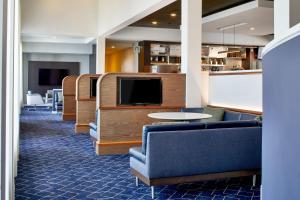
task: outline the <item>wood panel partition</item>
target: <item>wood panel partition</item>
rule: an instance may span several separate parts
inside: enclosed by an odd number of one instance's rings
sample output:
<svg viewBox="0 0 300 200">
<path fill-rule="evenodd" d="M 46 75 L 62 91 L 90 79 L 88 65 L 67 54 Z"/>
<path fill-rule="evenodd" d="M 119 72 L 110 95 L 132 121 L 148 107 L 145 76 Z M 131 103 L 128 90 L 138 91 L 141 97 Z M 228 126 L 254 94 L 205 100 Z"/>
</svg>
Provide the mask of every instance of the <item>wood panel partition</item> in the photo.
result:
<svg viewBox="0 0 300 200">
<path fill-rule="evenodd" d="M 76 117 L 75 132 L 78 133 L 88 133 L 89 131 L 89 124 L 90 122 L 94 122 L 96 118 L 96 99 L 95 97 L 91 97 L 91 78 L 98 78 L 102 75 L 98 74 L 83 74 L 78 77 L 76 81 Z"/>
<path fill-rule="evenodd" d="M 62 83 L 63 93 L 63 108 L 62 119 L 66 121 L 69 121 L 76 120 L 76 81 L 78 77 L 79 76 L 68 76 L 64 78 Z"/>
<path fill-rule="evenodd" d="M 147 116 L 149 113 L 158 112 L 162 112 L 179 111 L 180 108 L 185 107 L 185 74 L 166 74 L 134 73 L 109 73 L 100 77 L 97 84 L 97 107 L 98 111 L 97 124 L 97 130 L 98 138 L 96 142 L 96 152 L 98 155 L 117 154 L 124 154 L 128 153 L 129 148 L 133 146 L 141 146 L 142 128 L 144 125 L 153 123 L 154 121 Z M 117 81 L 118 77 L 139 77 L 137 78 L 145 77 L 147 78 L 152 77 L 161 78 L 162 82 L 162 104 L 159 106 L 144 105 L 146 106 L 119 106 L 117 100 Z"/>
</svg>

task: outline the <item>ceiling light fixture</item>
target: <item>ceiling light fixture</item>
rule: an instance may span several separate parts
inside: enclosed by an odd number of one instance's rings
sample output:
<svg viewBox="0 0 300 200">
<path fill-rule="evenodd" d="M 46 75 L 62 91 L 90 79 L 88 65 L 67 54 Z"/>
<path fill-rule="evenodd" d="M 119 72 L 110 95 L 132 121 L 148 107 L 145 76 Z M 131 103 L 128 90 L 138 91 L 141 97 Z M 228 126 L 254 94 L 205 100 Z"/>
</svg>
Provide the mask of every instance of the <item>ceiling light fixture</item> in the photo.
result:
<svg viewBox="0 0 300 200">
<path fill-rule="evenodd" d="M 175 13 L 171 13 L 170 16 L 172 17 L 176 17 L 178 15 Z"/>
<path fill-rule="evenodd" d="M 253 31 L 255 30 L 255 27 L 251 27 L 250 30 Z"/>
<path fill-rule="evenodd" d="M 234 25 L 236 24 L 232 25 L 234 30 L 233 31 L 233 36 L 234 44 L 233 48 L 232 48 L 229 50 L 223 51 L 219 51 L 218 54 L 229 53 L 240 53 L 241 51 L 240 49 L 236 47 L 235 42 L 236 44 L 236 25 Z M 230 29 L 228 28 L 226 29 L 219 29 L 222 31 L 223 35 L 223 46 L 224 44 L 224 34 L 225 30 Z M 242 26 L 239 24 L 238 24 L 238 25 Z"/>
<path fill-rule="evenodd" d="M 154 25 L 157 25 L 159 23 L 156 21 L 152 21 L 153 26 Z"/>
</svg>

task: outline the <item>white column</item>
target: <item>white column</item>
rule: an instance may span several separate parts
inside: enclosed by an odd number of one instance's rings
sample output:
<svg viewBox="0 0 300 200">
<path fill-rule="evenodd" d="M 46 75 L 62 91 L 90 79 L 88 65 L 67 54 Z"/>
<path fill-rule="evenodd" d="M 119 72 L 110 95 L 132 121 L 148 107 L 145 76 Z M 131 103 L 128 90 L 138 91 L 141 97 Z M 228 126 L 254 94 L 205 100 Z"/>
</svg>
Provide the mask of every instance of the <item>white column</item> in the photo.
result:
<svg viewBox="0 0 300 200">
<path fill-rule="evenodd" d="M 181 35 L 182 61 L 181 72 L 186 74 L 186 107 L 201 107 L 201 56 L 202 34 L 202 0 L 182 0 L 182 14 Z"/>
<path fill-rule="evenodd" d="M 274 34 L 275 38 L 279 36 L 285 32 L 290 28 L 290 6 L 289 1 L 291 0 L 275 0 L 274 3 Z M 299 0 L 295 0 L 297 1 Z"/>
<path fill-rule="evenodd" d="M 99 36 L 98 38 L 97 36 L 96 53 L 96 73 L 99 74 L 104 74 L 105 72 L 105 51 L 106 41 L 105 37 Z"/>
<path fill-rule="evenodd" d="M 299 13 L 300 7 L 300 1 L 298 0 L 290 0 L 290 27 L 291 27 L 299 23 L 300 23 L 300 11 Z"/>
</svg>

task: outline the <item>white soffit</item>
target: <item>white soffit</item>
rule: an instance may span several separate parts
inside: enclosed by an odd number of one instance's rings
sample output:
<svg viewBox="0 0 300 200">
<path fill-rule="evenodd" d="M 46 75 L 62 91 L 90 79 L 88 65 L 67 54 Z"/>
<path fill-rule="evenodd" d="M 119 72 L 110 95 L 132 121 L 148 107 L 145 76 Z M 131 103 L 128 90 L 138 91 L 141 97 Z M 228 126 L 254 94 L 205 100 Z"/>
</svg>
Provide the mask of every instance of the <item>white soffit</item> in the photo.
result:
<svg viewBox="0 0 300 200">
<path fill-rule="evenodd" d="M 56 43 L 75 44 L 88 44 L 92 43 L 95 39 L 94 37 L 89 37 L 71 36 L 54 36 L 48 35 L 30 34 L 21 34 L 22 42 L 39 43 Z"/>
<path fill-rule="evenodd" d="M 266 35 L 273 34 L 274 30 L 274 19 L 273 15 L 274 10 L 270 3 L 270 2 L 257 1 L 253 1 L 224 11 L 208 16 L 203 18 L 203 31 L 208 32 L 218 32 L 220 27 L 228 26 L 236 24 L 246 23 L 246 25 L 237 28 L 236 32 L 240 34 L 253 35 Z M 234 31 L 232 30 L 226 30 L 227 33 Z M 253 26 L 255 30 L 250 30 Z"/>
</svg>

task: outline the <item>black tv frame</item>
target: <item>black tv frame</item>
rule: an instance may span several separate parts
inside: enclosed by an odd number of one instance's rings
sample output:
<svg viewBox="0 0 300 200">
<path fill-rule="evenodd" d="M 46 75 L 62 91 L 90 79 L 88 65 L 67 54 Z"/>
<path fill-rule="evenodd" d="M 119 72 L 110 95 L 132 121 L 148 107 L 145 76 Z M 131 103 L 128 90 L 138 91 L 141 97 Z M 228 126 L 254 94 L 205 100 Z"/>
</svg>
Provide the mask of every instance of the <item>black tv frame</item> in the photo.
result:
<svg viewBox="0 0 300 200">
<path fill-rule="evenodd" d="M 151 106 L 149 105 L 160 106 L 163 102 L 163 83 L 161 77 L 117 77 L 117 106 Z M 155 79 L 160 80 L 160 89 L 161 93 L 160 98 L 160 103 L 156 104 L 152 103 L 143 103 L 127 104 L 123 104 L 121 103 L 121 99 L 120 90 L 121 80 L 125 80 L 123 79 L 130 80 L 150 80 Z"/>
</svg>

